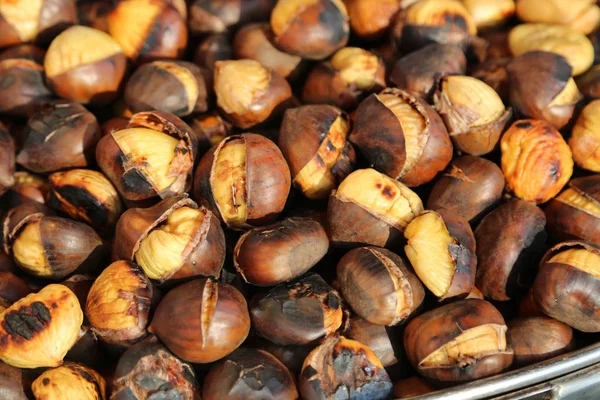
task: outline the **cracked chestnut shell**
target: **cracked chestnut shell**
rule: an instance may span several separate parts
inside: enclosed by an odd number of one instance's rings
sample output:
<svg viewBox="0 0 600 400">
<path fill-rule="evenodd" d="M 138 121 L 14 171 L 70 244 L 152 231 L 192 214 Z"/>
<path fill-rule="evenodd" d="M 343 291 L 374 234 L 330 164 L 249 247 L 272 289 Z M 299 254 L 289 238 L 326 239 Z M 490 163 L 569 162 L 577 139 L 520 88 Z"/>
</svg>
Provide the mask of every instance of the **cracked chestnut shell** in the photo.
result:
<svg viewBox="0 0 600 400">
<path fill-rule="evenodd" d="M 598 173 L 600 172 L 600 118 L 598 117 L 600 112 L 600 100 L 596 100 L 591 102 L 584 108 L 573 127 L 572 134 L 568 142 L 573 154 L 574 161 L 581 168 Z"/>
<path fill-rule="evenodd" d="M 336 107 L 328 105 L 306 105 L 286 110 L 280 129 L 278 144 L 290 167 L 294 186 L 298 187 L 307 198 L 314 199 L 326 199 L 334 188 L 351 172 L 355 162 L 355 156 L 353 146 L 346 140 L 350 129 L 350 123 L 348 115 Z"/>
<path fill-rule="evenodd" d="M 203 386 L 202 399 L 207 400 L 215 400 L 227 398 L 233 400 L 254 400 L 287 399 L 294 400 L 299 398 L 294 377 L 290 372 L 276 357 L 264 350 L 248 348 L 239 348 L 213 367 L 206 376 Z"/>
<path fill-rule="evenodd" d="M 356 148 L 375 169 L 412 187 L 429 182 L 448 165 L 452 157 L 453 149 L 451 141 L 443 121 L 434 109 L 418 96 L 400 89 L 387 89 L 378 94 L 372 94 L 359 105 L 354 121 L 354 129 L 349 138 Z"/>
<path fill-rule="evenodd" d="M 27 395 L 30 391 L 30 381 L 23 370 L 11 366 L 0 361 L 0 397 L 2 398 L 14 400 L 28 400 L 31 398 Z"/>
<path fill-rule="evenodd" d="M 544 256 L 540 263 L 540 268 L 532 288 L 534 301 L 544 314 L 565 323 L 573 328 L 583 332 L 600 332 L 600 248 L 590 243 L 579 241 L 562 242 L 550 249 Z"/>
<path fill-rule="evenodd" d="M 140 400 L 163 397 L 167 399 L 171 396 L 176 399 L 200 400 L 199 386 L 192 366 L 176 357 L 153 336 L 128 349 L 120 358 L 116 367 L 113 383 L 113 397 L 134 400 Z"/>
<path fill-rule="evenodd" d="M 592 176 L 577 178 L 570 181 L 566 190 L 550 201 L 546 207 L 545 212 L 549 229 L 555 238 L 559 240 L 565 240 L 578 239 L 590 242 L 600 246 L 600 175 L 592 175 Z"/>
<path fill-rule="evenodd" d="M 586 35 L 591 33 L 597 28 L 600 23 L 600 9 L 594 0 L 577 0 L 566 2 L 559 0 L 550 0 L 543 4 L 539 3 L 535 0 L 516 0 L 516 10 L 518 18 L 522 21 L 529 22 L 536 22 L 549 24 L 564 25 L 580 31 Z"/>
<path fill-rule="evenodd" d="M 293 281 L 276 286 L 265 295 L 256 297 L 251 305 L 252 326 L 259 335 L 274 343 L 285 346 L 290 345 L 302 345 L 314 342 L 321 338 L 335 333 L 342 325 L 344 314 L 341 296 L 324 281 L 319 275 L 311 273 L 303 276 Z"/>
<path fill-rule="evenodd" d="M 61 399 L 102 400 L 106 400 L 106 383 L 103 377 L 96 371 L 83 365 L 69 362 L 59 367 L 47 370 L 38 377 L 32 384 L 32 391 L 36 399 L 56 400 Z"/>
<path fill-rule="evenodd" d="M 121 260 L 113 263 L 106 268 L 94 282 L 88 294 L 85 309 L 85 314 L 94 332 L 107 343 L 127 345 L 137 342 L 147 334 L 146 327 L 149 321 L 149 317 L 154 290 L 151 283 L 139 266 L 129 261 Z"/>
<path fill-rule="evenodd" d="M 6 55 L 2 52 L 2 58 L 0 62 L 0 113 L 8 115 L 12 117 L 22 117 L 26 118 L 30 117 L 44 104 L 50 101 L 52 93 L 46 85 L 45 79 L 44 68 L 40 61 L 28 56 L 24 54 Z"/>
<path fill-rule="evenodd" d="M 0 314 L 0 360 L 10 365 L 21 368 L 55 367 L 61 365 L 64 357 L 77 340 L 83 320 L 83 313 L 76 296 L 65 285 L 49 284 L 37 293 L 30 294 L 16 302 Z"/>
<path fill-rule="evenodd" d="M 373 41 L 382 38 L 387 32 L 394 16 L 401 6 L 400 1 L 396 0 L 386 0 L 375 2 L 368 0 L 345 0 L 344 3 L 346 5 L 351 29 L 354 36 L 365 41 Z"/>
<path fill-rule="evenodd" d="M 117 225 L 113 250 L 113 259 L 135 260 L 149 277 L 160 282 L 187 278 L 199 275 L 219 277 L 225 258 L 225 237 L 219 222 L 212 212 L 199 206 L 185 195 L 165 199 L 151 208 L 131 208 L 122 215 Z"/>
<path fill-rule="evenodd" d="M 229 33 L 238 25 L 248 22 L 264 20 L 270 13 L 275 4 L 276 0 L 246 0 L 242 1 L 236 0 L 191 0 L 189 8 L 190 17 L 188 22 L 191 32 L 197 35 L 204 35 L 214 33 L 225 34 Z"/>
<path fill-rule="evenodd" d="M 115 186 L 125 202 L 129 206 L 141 205 L 181 194 L 189 190 L 191 186 L 193 169 L 197 153 L 196 138 L 191 128 L 175 115 L 160 111 L 139 112 L 131 116 L 127 128 L 109 133 L 99 141 L 96 151 L 96 159 L 100 168 Z"/>
<path fill-rule="evenodd" d="M 513 199 L 496 208 L 483 218 L 474 233 L 477 246 L 477 270 L 476 285 L 487 298 L 499 301 L 506 301 L 527 290 L 533 282 L 536 272 L 536 265 L 543 255 L 547 235 L 545 230 L 546 220 L 543 211 L 532 203 L 519 199 Z"/>
<path fill-rule="evenodd" d="M 544 203 L 556 196 L 568 182 L 573 172 L 573 160 L 571 150 L 560 133 L 550 123 L 539 120 L 518 120 L 505 133 L 501 140 L 501 166 L 506 180 L 507 188 L 518 197 L 539 204 Z"/>
<path fill-rule="evenodd" d="M 466 382 L 496 374 L 508 368 L 513 361 L 513 354 L 507 343 L 506 336 L 507 327 L 501 314 L 494 306 L 484 300 L 474 299 L 466 299 L 457 301 L 440 307 L 416 317 L 407 325 L 404 335 L 404 344 L 407 356 L 411 364 L 419 373 L 430 381 L 443 386 Z"/>
<path fill-rule="evenodd" d="M 500 168 L 494 163 L 483 158 L 471 156 L 462 156 L 453 161 L 445 173 L 440 176 L 430 192 L 426 208 L 434 211 L 445 210 L 470 222 L 476 222 L 500 201 L 505 185 L 504 176 Z"/>
<path fill-rule="evenodd" d="M 179 286 L 167 293 L 157 307 L 149 331 L 154 334 L 176 355 L 186 361 L 203 364 L 218 360 L 226 356 L 239 347 L 248 335 L 250 327 L 250 319 L 246 301 L 242 294 L 231 285 L 206 279 L 198 279 Z"/>
<path fill-rule="evenodd" d="M 235 246 L 233 257 L 234 266 L 246 282 L 258 286 L 271 286 L 288 281 L 305 273 L 321 260 L 326 254 L 329 248 L 329 240 L 323 226 L 315 220 L 308 218 L 288 218 L 273 224 L 252 229 L 241 236 Z"/>
<path fill-rule="evenodd" d="M 14 176 L 16 168 L 15 160 L 16 158 L 15 152 L 16 150 L 14 141 L 11 135 L 4 125 L 0 124 L 0 197 L 15 184 L 15 178 Z"/>
<path fill-rule="evenodd" d="M 304 363 L 302 371 L 299 377 L 299 388 L 303 398 L 317 399 L 330 399 L 339 396 L 358 399 L 367 398 L 375 400 L 381 400 L 389 398 L 392 394 L 393 388 L 392 382 L 377 356 L 366 346 L 356 341 L 337 335 L 327 339 L 310 353 Z"/>
<path fill-rule="evenodd" d="M 261 135 L 249 133 L 227 137 L 217 146 L 203 156 L 196 170 L 194 185 L 194 198 L 210 210 L 229 227 L 238 230 L 245 230 L 273 222 L 284 208 L 291 186 L 290 171 L 286 161 L 278 147 L 272 141 Z"/>
<path fill-rule="evenodd" d="M 356 314 L 372 323 L 390 326 L 396 325 L 404 321 L 416 310 L 420 307 L 425 296 L 425 292 L 421 283 L 399 256 L 386 249 L 374 247 L 361 247 L 350 251 L 343 256 L 337 266 L 337 284 L 344 298 Z"/>
<path fill-rule="evenodd" d="M 23 137 L 26 138 L 17 156 L 17 163 L 35 173 L 48 173 L 60 170 L 77 167 L 87 167 L 92 161 L 96 145 L 101 136 L 100 129 L 95 116 L 79 104 L 65 101 L 58 101 L 46 105 L 37 113 L 31 117 L 24 128 Z"/>
<path fill-rule="evenodd" d="M 325 59 L 339 49 L 346 45 L 349 37 L 349 29 L 347 9 L 342 0 L 278 0 L 270 16 L 270 24 L 275 37 L 275 43 L 279 48 L 288 53 L 295 54 L 303 58 L 317 60 Z"/>
</svg>

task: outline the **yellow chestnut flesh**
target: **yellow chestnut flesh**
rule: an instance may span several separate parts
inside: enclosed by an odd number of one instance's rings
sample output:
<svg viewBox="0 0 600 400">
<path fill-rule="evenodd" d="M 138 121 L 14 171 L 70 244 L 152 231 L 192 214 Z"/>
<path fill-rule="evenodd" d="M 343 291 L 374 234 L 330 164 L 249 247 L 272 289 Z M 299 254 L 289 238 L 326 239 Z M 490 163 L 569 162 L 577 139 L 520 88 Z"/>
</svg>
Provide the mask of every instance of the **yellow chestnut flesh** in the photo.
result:
<svg viewBox="0 0 600 400">
<path fill-rule="evenodd" d="M 547 263 L 560 263 L 570 265 L 576 268 L 594 276 L 595 278 L 600 279 L 600 255 L 585 249 L 569 249 L 554 255 Z"/>
<path fill-rule="evenodd" d="M 223 220 L 230 224 L 236 225 L 245 223 L 247 216 L 246 159 L 246 145 L 244 140 L 240 138 L 231 140 L 226 142 L 219 152 L 214 162 L 214 174 L 211 180 L 213 195 L 216 203 L 222 216 Z"/>
<path fill-rule="evenodd" d="M 379 68 L 379 60 L 377 56 L 363 49 L 355 47 L 347 47 L 338 51 L 331 59 L 331 65 L 334 69 L 338 70 L 343 81 L 348 85 L 355 85 L 360 90 L 368 90 L 374 86 L 377 77 L 376 75 Z"/>
<path fill-rule="evenodd" d="M 242 60 L 218 62 L 215 69 L 214 86 L 217 97 L 217 102 L 219 107 L 228 114 L 244 114 L 250 109 L 256 98 L 265 92 L 269 87 L 271 76 L 270 71 L 262 66 L 258 61 L 244 59 L 246 60 Z"/>
<path fill-rule="evenodd" d="M 43 246 L 40 232 L 39 221 L 35 221 L 28 223 L 13 244 L 12 251 L 16 261 L 20 267 L 32 275 L 40 277 L 49 277 L 54 275 L 46 257 Z"/>
</svg>

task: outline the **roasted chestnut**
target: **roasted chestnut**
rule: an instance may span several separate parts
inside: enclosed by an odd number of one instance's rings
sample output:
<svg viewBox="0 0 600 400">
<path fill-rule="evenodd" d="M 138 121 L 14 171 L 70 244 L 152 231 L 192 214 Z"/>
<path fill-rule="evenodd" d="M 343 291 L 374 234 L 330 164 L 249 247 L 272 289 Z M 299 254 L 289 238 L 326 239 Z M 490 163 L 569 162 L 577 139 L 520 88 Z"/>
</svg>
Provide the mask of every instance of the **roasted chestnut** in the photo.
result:
<svg viewBox="0 0 600 400">
<path fill-rule="evenodd" d="M 97 372 L 85 366 L 78 364 L 69 362 L 59 367 L 47 370 L 38 377 L 32 384 L 32 391 L 36 400 L 53 399 L 58 399 L 99 400 L 106 400 L 106 383 L 103 377 Z"/>
<path fill-rule="evenodd" d="M 513 16 L 515 12 L 515 0 L 461 0 L 464 6 L 472 17 L 473 20 L 478 29 L 493 28 L 503 24 Z"/>
<path fill-rule="evenodd" d="M 0 123 L 0 197 L 15 184 L 15 178 L 14 176 L 16 167 L 15 162 L 15 144 L 13 139 L 8 130 Z"/>
<path fill-rule="evenodd" d="M 575 163 L 580 167 L 587 170 L 600 173 L 600 119 L 599 115 L 600 109 L 600 100 L 596 100 L 591 102 L 584 108 L 572 130 L 572 134 L 568 142 L 572 152 Z"/>
<path fill-rule="evenodd" d="M 211 33 L 227 33 L 235 26 L 242 23 L 261 20 L 268 16 L 275 4 L 275 0 L 246 0 L 242 1 L 234 0 L 193 0 L 189 2 L 190 11 L 189 26 L 192 33 L 199 35 L 203 35 Z"/>
<path fill-rule="evenodd" d="M 208 36 L 201 41 L 196 48 L 193 59 L 194 63 L 210 71 L 214 71 L 216 61 L 220 61 L 233 59 L 233 50 L 228 36 L 224 34 L 214 34 Z"/>
<path fill-rule="evenodd" d="M 550 0 L 542 4 L 535 0 L 516 0 L 516 12 L 520 20 L 528 22 L 537 22 L 550 24 L 565 25 L 582 32 L 588 34 L 595 30 L 600 23 L 600 10 L 594 0 L 576 0 L 565 2 L 562 0 Z"/>
<path fill-rule="evenodd" d="M 371 41 L 379 39 L 386 34 L 392 21 L 394 16 L 401 6 L 400 1 L 396 0 L 386 0 L 374 2 L 371 0 L 344 0 L 347 9 L 350 25 L 353 35 L 362 40 Z"/>
</svg>

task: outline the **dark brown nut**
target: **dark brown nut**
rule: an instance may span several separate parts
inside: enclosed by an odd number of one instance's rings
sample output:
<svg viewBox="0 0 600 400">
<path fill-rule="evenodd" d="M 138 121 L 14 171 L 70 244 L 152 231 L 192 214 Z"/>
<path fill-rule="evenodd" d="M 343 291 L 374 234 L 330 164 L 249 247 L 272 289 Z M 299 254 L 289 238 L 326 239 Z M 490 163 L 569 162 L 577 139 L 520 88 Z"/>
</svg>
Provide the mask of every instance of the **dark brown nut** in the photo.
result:
<svg viewBox="0 0 600 400">
<path fill-rule="evenodd" d="M 127 107 L 134 113 L 138 112 L 156 110 L 167 112 L 180 117 L 194 113 L 207 111 L 207 89 L 201 69 L 193 63 L 182 61 L 157 61 L 140 66 L 132 75 L 127 82 L 124 95 Z"/>
<path fill-rule="evenodd" d="M 0 197 L 15 184 L 15 178 L 14 176 L 16 167 L 15 162 L 16 155 L 15 154 L 15 143 L 9 131 L 0 123 Z"/>
<path fill-rule="evenodd" d="M 214 71 L 215 63 L 218 61 L 228 60 L 233 59 L 233 50 L 228 36 L 224 34 L 214 34 L 208 36 L 201 41 L 196 48 L 193 59 L 195 64 L 207 69 L 210 71 Z"/>
<path fill-rule="evenodd" d="M 573 328 L 583 332 L 600 332 L 600 300 L 598 296 L 600 284 L 600 248 L 589 243 L 576 241 L 559 243 L 547 252 L 540 263 L 540 269 L 533 286 L 533 297 L 536 303 L 546 315 L 565 323 Z"/>
<path fill-rule="evenodd" d="M 516 0 L 516 12 L 520 20 L 527 22 L 535 22 L 564 25 L 588 34 L 595 30 L 600 23 L 600 10 L 594 0 L 577 0 L 566 2 L 559 0 L 551 0 L 543 4 L 541 4 L 534 0 Z"/>
<path fill-rule="evenodd" d="M 49 87 L 59 96 L 69 100 L 82 103 L 105 104 L 111 103 L 117 96 L 120 85 L 125 73 L 127 59 L 118 43 L 109 35 L 102 31 L 78 25 L 69 28 L 57 36 L 51 43 L 44 60 L 44 68 Z"/>
<path fill-rule="evenodd" d="M 467 299 L 451 303 L 418 316 L 409 323 L 404 334 L 404 346 L 411 365 L 424 377 L 437 384 L 448 385 L 466 382 L 496 374 L 508 368 L 513 360 L 513 353 L 508 346 L 506 338 L 507 327 L 501 314 L 494 306 L 484 300 L 474 299 Z"/>
<path fill-rule="evenodd" d="M 264 20 L 270 13 L 275 4 L 275 0 L 246 0 L 242 1 L 236 0 L 191 0 L 190 9 L 189 27 L 193 34 L 202 35 L 213 33 L 228 33 L 234 26 L 248 22 Z"/>
<path fill-rule="evenodd" d="M 30 386 L 29 381 L 24 373 L 24 371 L 18 368 L 11 366 L 0 361 L 0 398 L 15 400 L 29 400 L 30 398 L 28 394 L 30 390 Z"/>
<path fill-rule="evenodd" d="M 55 367 L 61 365 L 66 354 L 77 340 L 83 320 L 83 313 L 76 297 L 67 287 L 57 284 L 50 284 L 37 293 L 31 294 L 13 304 L 0 314 L 0 360 L 10 365 L 21 368 Z"/>
<path fill-rule="evenodd" d="M 453 161 L 446 172 L 437 180 L 430 193 L 426 208 L 435 211 L 444 210 L 470 222 L 476 222 L 493 208 L 501 199 L 505 184 L 504 176 L 500 168 L 492 162 L 479 157 L 469 156 L 462 156 Z"/>
<path fill-rule="evenodd" d="M 318 274 L 307 274 L 297 280 L 279 285 L 270 290 L 264 297 L 255 299 L 251 307 L 252 326 L 259 335 L 274 343 L 285 346 L 290 345 L 302 345 L 312 343 L 321 338 L 334 334 L 342 325 L 344 314 L 342 306 L 342 299 L 338 292 L 328 286 Z"/>
<path fill-rule="evenodd" d="M 0 271 L 0 305 L 6 308 L 17 301 L 26 296 L 30 293 L 30 290 L 27 281 L 11 272 L 4 271 Z"/>
<path fill-rule="evenodd" d="M 472 18 L 478 29 L 492 28 L 506 23 L 515 13 L 515 0 L 461 0 L 464 6 L 472 17 Z"/>
<path fill-rule="evenodd" d="M 371 245 L 395 249 L 403 242 L 402 233 L 411 220 L 423 212 L 423 203 L 417 194 L 401 183 L 383 174 L 372 169 L 361 169 L 350 174 L 330 196 L 327 212 L 327 227 L 329 236 L 332 243 L 338 246 L 353 247 L 364 245 Z"/>
<path fill-rule="evenodd" d="M 261 349 L 240 348 L 211 368 L 204 381 L 202 397 L 205 400 L 218 400 L 226 398 L 232 400 L 253 400 L 286 399 L 294 400 L 299 398 L 294 377 L 290 372 L 279 360 L 269 353 Z"/>
<path fill-rule="evenodd" d="M 546 220 L 542 210 L 528 201 L 517 199 L 513 199 L 497 208 L 485 216 L 475 231 L 478 264 L 477 269 L 476 285 L 486 297 L 492 300 L 503 301 L 509 300 L 518 294 L 522 293 L 530 287 L 535 276 L 536 270 L 535 266 L 542 256 L 545 249 L 546 236 L 545 227 Z"/>
<path fill-rule="evenodd" d="M 349 111 L 355 109 L 363 98 L 372 93 L 376 93 L 385 88 L 385 67 L 382 60 L 375 54 L 359 47 L 345 47 L 335 53 L 329 61 L 318 64 L 310 73 L 305 82 L 302 93 L 303 102 L 309 104 L 330 104 Z"/>
<path fill-rule="evenodd" d="M 232 124 L 220 116 L 220 115 L 216 110 L 208 113 L 194 116 L 187 120 L 188 124 L 192 129 L 198 141 L 198 154 L 200 157 L 207 153 L 211 147 L 219 144 L 224 138 L 230 134 L 233 128 Z"/>
<path fill-rule="evenodd" d="M 313 344 L 298 346 L 281 346 L 264 339 L 260 346 L 261 349 L 265 350 L 274 356 L 296 377 L 300 373 L 305 359 L 308 355 L 318 344 Z"/>
<path fill-rule="evenodd" d="M 52 96 L 52 92 L 48 88 L 45 81 L 44 68 L 40 62 L 23 57 L 16 57 L 14 58 L 7 58 L 0 61 L 0 113 L 16 117 L 30 117 L 38 111 L 42 105 L 48 102 Z"/>
<path fill-rule="evenodd" d="M 280 110 L 292 97 L 292 93 L 290 85 L 282 76 L 263 66 L 256 60 L 241 60 L 217 61 L 215 65 L 214 78 L 214 87 L 219 108 L 236 127 L 246 129 L 266 121 L 271 116 L 277 114 Z"/>
<path fill-rule="evenodd" d="M 501 140 L 501 165 L 507 185 L 508 190 L 512 191 L 517 197 L 540 204 L 546 202 L 556 196 L 568 182 L 573 172 L 573 160 L 571 150 L 559 132 L 549 123 L 539 120 L 518 120 L 505 133 Z"/>
<path fill-rule="evenodd" d="M 52 280 L 60 280 L 77 270 L 81 272 L 94 270 L 106 253 L 106 247 L 104 243 L 92 228 L 85 224 L 68 219 L 49 215 L 43 206 L 38 203 L 26 203 L 12 209 L 7 214 L 3 222 L 3 240 L 6 253 L 12 256 L 21 269 L 30 275 Z"/>
<path fill-rule="evenodd" d="M 17 156 L 17 163 L 31 171 L 38 173 L 47 173 L 59 170 L 77 167 L 86 167 L 91 163 L 96 145 L 101 135 L 98 123 L 94 115 L 79 104 L 65 101 L 59 101 L 46 105 L 28 121 L 23 133 L 26 138 Z"/>
<path fill-rule="evenodd" d="M 219 222 L 212 212 L 204 208 L 200 207 L 185 195 L 165 199 L 151 208 L 132 208 L 126 211 L 119 220 L 116 230 L 113 251 L 113 259 L 135 260 L 142 268 L 148 277 L 161 282 L 192 277 L 200 275 L 218 278 L 225 259 L 225 237 Z"/>
<path fill-rule="evenodd" d="M 108 26 L 108 32 L 118 42 L 126 56 L 133 61 L 142 62 L 160 59 L 179 58 L 187 46 L 188 34 L 185 20 L 174 6 L 167 1 L 157 0 L 128 0 L 118 2 L 117 6 L 110 12 L 107 18 Z"/>
<path fill-rule="evenodd" d="M 327 339 L 318 347 L 311 352 L 306 359 L 299 380 L 299 388 L 303 398 L 312 399 L 332 399 L 338 396 L 355 399 L 363 399 L 382 400 L 387 399 L 392 395 L 393 387 L 391 380 L 376 355 L 366 346 L 356 341 L 337 336 L 333 336 Z"/>
<path fill-rule="evenodd" d="M 416 376 L 400 380 L 394 383 L 394 394 L 397 399 L 409 399 L 413 397 L 427 394 L 435 391 L 436 389 L 428 383 L 423 378 Z"/>
<path fill-rule="evenodd" d="M 74 0 L 39 0 L 35 1 L 27 0 L 12 0 L 3 2 L 0 12 L 0 47 L 5 47 L 22 43 L 35 42 L 47 43 L 68 26 L 77 23 L 77 10 Z"/>
<path fill-rule="evenodd" d="M 512 109 L 505 107 L 501 99 L 494 89 L 484 82 L 472 77 L 455 75 L 443 77 L 433 97 L 435 106 L 437 110 L 444 120 L 453 143 L 458 151 L 477 156 L 487 154 L 494 150 L 500 138 L 512 115 Z"/>
<path fill-rule="evenodd" d="M 547 121 L 559 129 L 566 125 L 572 117 L 576 103 L 581 99 L 581 95 L 571 74 L 572 69 L 567 60 L 558 54 L 540 51 L 532 51 L 516 57 L 507 65 L 507 69 L 510 81 L 510 103 L 518 112 L 528 117 Z"/>
<path fill-rule="evenodd" d="M 179 195 L 189 190 L 192 183 L 192 176 L 196 154 L 196 138 L 191 128 L 179 118 L 171 114 L 159 111 L 137 113 L 132 116 L 126 129 L 113 132 L 105 136 L 99 141 L 96 151 L 96 159 L 100 168 L 116 187 L 126 204 L 133 205 Z"/>
<path fill-rule="evenodd" d="M 349 29 L 347 9 L 342 0 L 278 0 L 271 14 L 270 19 L 271 28 L 274 34 L 276 45 L 285 52 L 297 55 L 307 59 L 321 60 L 327 58 L 337 50 L 345 46 L 349 37 Z"/>
<path fill-rule="evenodd" d="M 258 134 L 249 133 L 227 137 L 215 148 L 204 155 L 196 171 L 194 186 L 195 199 L 210 210 L 230 228 L 243 230 L 273 222 L 284 208 L 291 186 L 290 170 L 279 148 L 270 140 Z"/>
<path fill-rule="evenodd" d="M 199 386 L 192 366 L 176 357 L 163 346 L 156 338 L 152 336 L 128 349 L 118 361 L 113 382 L 113 397 L 134 400 L 169 398 L 192 400 L 200 400 Z"/>
<path fill-rule="evenodd" d="M 583 95 L 587 98 L 596 99 L 600 99 L 600 66 L 594 64 L 588 71 L 581 75 L 576 78 L 576 83 L 579 89 Z"/>
<path fill-rule="evenodd" d="M 294 184 L 310 199 L 326 199 L 342 180 L 350 173 L 354 163 L 354 152 L 351 145 L 346 139 L 350 129 L 350 123 L 348 115 L 336 107 L 328 105 L 304 105 L 286 111 L 280 128 L 279 139 L 279 146 L 290 167 Z"/>
<path fill-rule="evenodd" d="M 412 187 L 429 182 L 441 171 L 445 169 L 451 160 L 453 150 L 451 141 L 442 119 L 431 106 L 418 96 L 399 89 L 387 89 L 379 94 L 373 94 L 361 103 L 356 112 L 354 128 L 349 139 L 366 159 L 377 170 Z"/>
<path fill-rule="evenodd" d="M 407 240 L 407 244 L 404 248 L 406 254 L 417 275 L 423 283 L 440 301 L 449 299 L 462 298 L 466 297 L 474 287 L 477 261 L 475 239 L 469 224 L 463 219 L 445 210 L 437 211 L 426 211 L 411 221 L 404 232 L 404 236 Z"/>
<path fill-rule="evenodd" d="M 512 57 L 489 57 L 489 55 L 487 60 L 474 66 L 474 67 L 470 69 L 469 75 L 484 82 L 497 92 L 500 97 L 505 103 L 509 103 L 510 92 L 509 79 L 507 69 L 507 64 L 511 61 Z"/>
<path fill-rule="evenodd" d="M 600 246 L 600 175 L 595 175 L 591 176 L 574 179 L 570 182 L 568 188 L 555 198 L 549 202 L 545 210 L 548 226 L 555 239 L 562 240 L 578 239 L 590 242 Z"/>
<path fill-rule="evenodd" d="M 101 367 L 105 357 L 105 351 L 98 337 L 88 325 L 84 324 L 81 328 L 76 342 L 71 348 L 65 357 L 65 360 L 75 362 L 94 368 Z M 84 302 L 79 304 L 85 304 L 85 298 Z"/>
<path fill-rule="evenodd" d="M 48 206 L 54 209 L 65 213 L 75 220 L 85 222 L 101 233 L 109 233 L 114 229 L 123 207 L 117 191 L 110 181 L 100 172 L 84 169 L 75 169 L 64 172 L 56 172 L 49 176 L 50 191 L 48 201 Z"/>
<path fill-rule="evenodd" d="M 575 347 L 575 341 L 572 328 L 563 323 L 548 317 L 540 316 L 513 320 L 508 323 L 507 343 L 514 352 L 513 367 L 517 368 L 539 362 L 566 353 Z"/>
<path fill-rule="evenodd" d="M 113 344 L 128 345 L 136 342 L 147 335 L 146 327 L 148 323 L 153 293 L 153 287 L 141 268 L 132 262 L 123 260 L 114 262 L 103 271 L 94 282 L 89 292 L 85 308 L 85 314 L 93 330 L 103 341 Z"/>
<path fill-rule="evenodd" d="M 208 279 L 198 279 L 179 286 L 168 292 L 158 305 L 149 331 L 154 334 L 177 356 L 187 361 L 197 363 L 209 363 L 220 359 L 228 355 L 243 343 L 249 333 L 250 325 L 250 319 L 246 301 L 241 293 L 231 285 L 224 283 L 218 283 Z"/>
<path fill-rule="evenodd" d="M 97 277 L 90 275 L 76 274 L 69 277 L 69 278 L 62 282 L 62 284 L 70 289 L 77 297 L 80 303 L 81 304 L 85 304 L 90 290 L 93 284 Z"/>
<path fill-rule="evenodd" d="M 593 101 L 585 107 L 578 118 L 576 123 L 573 128 L 571 137 L 568 142 L 573 154 L 574 161 L 580 167 L 587 170 L 595 172 L 600 172 L 600 120 L 599 116 L 600 108 L 600 101 Z"/>
<path fill-rule="evenodd" d="M 273 224 L 253 229 L 243 234 L 239 239 L 234 249 L 233 260 L 235 267 L 246 282 L 259 286 L 271 286 L 288 281 L 305 273 L 322 259 L 329 249 L 329 241 L 325 230 L 318 221 L 308 218 L 288 218 Z"/>
<path fill-rule="evenodd" d="M 399 12 L 392 25 L 392 39 L 398 48 L 404 51 L 410 51 L 418 49 L 430 43 L 434 43 L 454 45 L 464 50 L 470 45 L 472 37 L 478 33 L 475 22 L 461 1 L 455 0 L 424 0 L 415 3 Z"/>
<path fill-rule="evenodd" d="M 392 83 L 399 88 L 419 94 L 423 98 L 428 99 L 432 91 L 440 78 L 447 75 L 464 75 L 466 71 L 466 67 L 467 61 L 464 52 L 458 47 L 451 45 L 432 43 L 420 49 L 405 55 L 396 62 L 389 78 Z"/>
<path fill-rule="evenodd" d="M 85 400 L 106 400 L 106 383 L 103 377 L 97 372 L 85 366 L 78 364 L 69 362 L 59 367 L 47 370 L 38 377 L 32 384 L 32 391 L 36 400 L 65 398 Z"/>
<path fill-rule="evenodd" d="M 24 171 L 17 171 L 14 175 L 15 183 L 6 194 L 6 198 L 8 207 L 12 208 L 27 202 L 36 202 L 41 204 L 45 204 L 45 200 L 49 192 L 49 187 L 45 177 L 34 175 Z"/>
<path fill-rule="evenodd" d="M 357 316 L 352 316 L 349 320 L 348 328 L 343 334 L 349 339 L 354 340 L 363 344 L 373 351 L 384 367 L 390 372 L 393 368 L 389 367 L 397 367 L 404 368 L 403 364 L 405 360 L 402 345 L 402 338 L 400 330 L 396 328 L 390 328 L 370 322 Z"/>
<path fill-rule="evenodd" d="M 420 307 L 425 295 L 423 287 L 419 280 L 404 263 L 399 256 L 385 249 L 376 247 L 363 247 L 352 250 L 342 257 L 337 266 L 337 284 L 344 298 L 356 314 L 374 324 L 393 326 L 405 321 L 408 317 Z"/>
<path fill-rule="evenodd" d="M 79 0 L 77 6 L 78 21 L 82 25 L 87 26 L 101 31 L 108 32 L 108 24 L 107 17 L 114 7 L 114 3 L 108 2 L 104 0 Z"/>
<path fill-rule="evenodd" d="M 362 40 L 370 41 L 379 39 L 386 34 L 395 14 L 399 10 L 401 5 L 398 0 L 386 0 L 375 2 L 368 0 L 345 0 L 344 2 L 347 8 L 351 28 L 353 35 Z"/>
</svg>

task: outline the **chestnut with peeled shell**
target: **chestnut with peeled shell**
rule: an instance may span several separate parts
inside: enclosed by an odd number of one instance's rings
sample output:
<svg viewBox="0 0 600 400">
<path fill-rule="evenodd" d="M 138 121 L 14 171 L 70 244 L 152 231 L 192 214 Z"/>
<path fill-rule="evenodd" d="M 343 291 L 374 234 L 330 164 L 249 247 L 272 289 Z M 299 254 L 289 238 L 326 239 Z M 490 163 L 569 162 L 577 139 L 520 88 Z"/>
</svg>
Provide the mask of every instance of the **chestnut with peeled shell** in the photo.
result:
<svg viewBox="0 0 600 400">
<path fill-rule="evenodd" d="M 32 384 L 32 391 L 36 400 L 50 400 L 67 399 L 90 400 L 106 400 L 106 383 L 103 377 L 97 372 L 83 365 L 69 362 L 55 368 L 47 370 L 38 377 Z"/>
<path fill-rule="evenodd" d="M 600 24 L 600 9 L 595 0 L 574 0 L 567 2 L 560 0 L 549 0 L 544 3 L 540 3 L 535 0 L 516 0 L 516 11 L 518 18 L 522 21 L 561 25 L 568 26 L 585 34 L 589 34 L 596 30 Z"/>
<path fill-rule="evenodd" d="M 397 0 L 381 0 L 377 2 L 370 0 L 344 0 L 348 13 L 350 25 L 353 35 L 362 40 L 369 41 L 375 41 L 386 35 L 394 16 L 401 6 L 401 1 Z"/>
<path fill-rule="evenodd" d="M 596 100 L 591 102 L 584 108 L 573 127 L 572 134 L 568 142 L 572 152 L 575 163 L 580 167 L 587 170 L 599 173 L 600 171 L 600 100 Z"/>
</svg>

